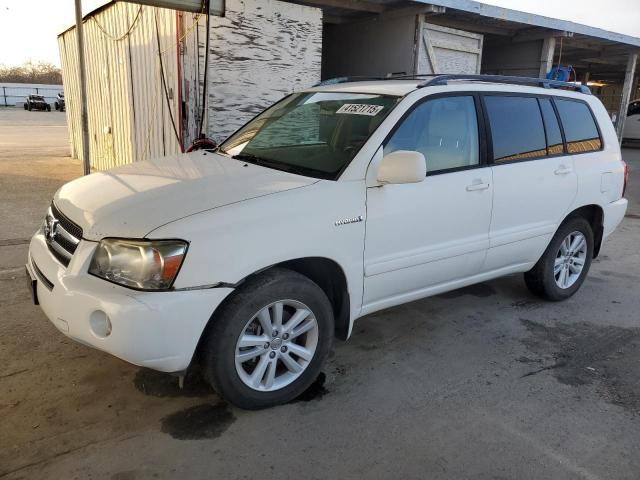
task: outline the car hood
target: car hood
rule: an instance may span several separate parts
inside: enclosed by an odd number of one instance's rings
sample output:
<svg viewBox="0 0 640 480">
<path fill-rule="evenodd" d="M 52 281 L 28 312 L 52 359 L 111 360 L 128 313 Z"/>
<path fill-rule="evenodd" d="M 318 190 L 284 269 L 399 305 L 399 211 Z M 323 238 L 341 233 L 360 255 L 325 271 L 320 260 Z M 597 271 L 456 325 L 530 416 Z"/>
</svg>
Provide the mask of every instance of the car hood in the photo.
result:
<svg viewBox="0 0 640 480">
<path fill-rule="evenodd" d="M 247 163 L 209 152 L 197 151 L 191 153 L 161 158 L 151 161 L 137 162 L 129 165 L 79 178 L 61 187 L 54 197 L 55 204 L 63 214 L 83 228 L 83 238 L 90 240 L 99 240 L 107 236 L 141 238 L 158 227 L 193 214 L 254 198 L 302 187 L 316 183 L 317 179 L 293 174 Z"/>
</svg>

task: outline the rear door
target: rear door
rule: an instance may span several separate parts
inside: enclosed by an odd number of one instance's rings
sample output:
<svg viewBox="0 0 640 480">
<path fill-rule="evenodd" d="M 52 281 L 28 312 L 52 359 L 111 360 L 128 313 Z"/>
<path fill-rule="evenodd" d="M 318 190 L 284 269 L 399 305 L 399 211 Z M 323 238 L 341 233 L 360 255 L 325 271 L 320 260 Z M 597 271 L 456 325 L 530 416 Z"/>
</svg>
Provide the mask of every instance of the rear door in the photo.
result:
<svg viewBox="0 0 640 480">
<path fill-rule="evenodd" d="M 484 267 L 484 271 L 492 271 L 526 264 L 537 261 L 549 242 L 559 223 L 566 214 L 577 194 L 577 178 L 571 157 L 566 155 L 562 134 L 553 102 L 548 97 L 517 94 L 492 94 L 484 95 L 483 102 L 489 135 L 489 153 L 492 163 L 494 186 L 494 197 L 490 233 L 490 246 Z"/>
</svg>

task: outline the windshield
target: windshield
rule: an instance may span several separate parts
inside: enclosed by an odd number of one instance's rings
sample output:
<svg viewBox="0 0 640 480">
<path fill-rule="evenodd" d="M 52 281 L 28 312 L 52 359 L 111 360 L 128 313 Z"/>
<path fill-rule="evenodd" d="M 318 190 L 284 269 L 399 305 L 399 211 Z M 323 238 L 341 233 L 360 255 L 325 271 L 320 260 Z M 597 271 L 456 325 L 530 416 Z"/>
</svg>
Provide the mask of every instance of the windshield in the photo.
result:
<svg viewBox="0 0 640 480">
<path fill-rule="evenodd" d="M 331 92 L 308 92 L 291 95 L 268 109 L 235 133 L 220 146 L 220 152 L 241 160 L 283 170 L 319 178 L 335 179 L 349 163 L 386 116 L 401 98 L 393 96 Z"/>
</svg>

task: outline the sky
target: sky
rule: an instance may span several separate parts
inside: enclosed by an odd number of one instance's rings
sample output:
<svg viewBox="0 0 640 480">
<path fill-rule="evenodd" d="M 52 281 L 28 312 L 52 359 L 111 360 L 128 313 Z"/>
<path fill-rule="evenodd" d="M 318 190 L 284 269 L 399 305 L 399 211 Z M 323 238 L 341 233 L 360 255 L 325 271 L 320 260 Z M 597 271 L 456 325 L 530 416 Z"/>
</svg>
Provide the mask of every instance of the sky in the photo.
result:
<svg viewBox="0 0 640 480">
<path fill-rule="evenodd" d="M 46 61 L 59 65 L 57 35 L 74 23 L 74 0 L 0 0 L 0 65 L 19 65 L 27 61 Z M 609 0 L 605 2 L 601 0 L 484 0 L 485 3 L 575 22 L 633 36 L 640 37 L 640 0 Z M 83 0 L 83 12 L 88 12 L 103 4 L 106 0 Z"/>
</svg>

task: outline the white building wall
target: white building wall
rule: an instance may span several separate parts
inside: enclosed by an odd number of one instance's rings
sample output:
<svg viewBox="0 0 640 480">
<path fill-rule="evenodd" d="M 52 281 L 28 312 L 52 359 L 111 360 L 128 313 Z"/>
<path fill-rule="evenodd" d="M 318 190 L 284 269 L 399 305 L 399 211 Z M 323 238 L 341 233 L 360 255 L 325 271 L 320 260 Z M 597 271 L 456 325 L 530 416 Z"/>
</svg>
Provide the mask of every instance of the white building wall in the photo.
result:
<svg viewBox="0 0 640 480">
<path fill-rule="evenodd" d="M 272 0 L 226 0 L 226 17 L 211 17 L 209 72 L 208 77 L 208 136 L 217 141 L 221 141 L 271 104 L 296 90 L 307 88 L 320 81 L 322 49 L 322 14 L 320 9 Z"/>
</svg>

